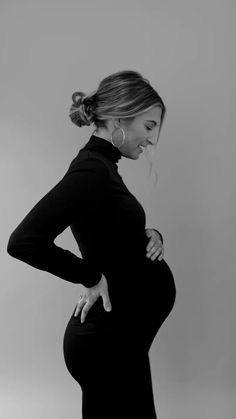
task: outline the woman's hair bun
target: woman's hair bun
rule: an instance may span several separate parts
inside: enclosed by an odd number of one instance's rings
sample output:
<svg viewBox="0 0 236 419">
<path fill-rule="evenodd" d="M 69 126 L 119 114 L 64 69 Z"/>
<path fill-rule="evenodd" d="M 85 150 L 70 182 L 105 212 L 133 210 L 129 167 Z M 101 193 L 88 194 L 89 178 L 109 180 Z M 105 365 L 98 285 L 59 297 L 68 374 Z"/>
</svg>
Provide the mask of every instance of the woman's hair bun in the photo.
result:
<svg viewBox="0 0 236 419">
<path fill-rule="evenodd" d="M 74 92 L 72 96 L 72 99 L 73 103 L 70 108 L 69 115 L 70 118 L 72 122 L 76 125 L 80 127 L 85 125 L 89 126 L 94 120 L 94 102 L 93 97 L 86 96 L 83 92 Z"/>
</svg>

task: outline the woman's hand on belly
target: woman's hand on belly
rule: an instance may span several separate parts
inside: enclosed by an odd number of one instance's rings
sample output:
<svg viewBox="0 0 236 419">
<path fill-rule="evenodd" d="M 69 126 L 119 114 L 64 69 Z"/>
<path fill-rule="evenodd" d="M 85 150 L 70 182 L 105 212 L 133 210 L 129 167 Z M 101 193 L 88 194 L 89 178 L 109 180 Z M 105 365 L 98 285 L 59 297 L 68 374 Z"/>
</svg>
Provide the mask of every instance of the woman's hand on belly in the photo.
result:
<svg viewBox="0 0 236 419">
<path fill-rule="evenodd" d="M 109 296 L 108 290 L 108 286 L 107 281 L 103 273 L 102 277 L 98 284 L 92 287 L 88 288 L 87 288 L 83 286 L 83 294 L 81 294 L 76 309 L 74 316 L 77 317 L 81 310 L 81 323 L 83 323 L 84 322 L 88 312 L 93 305 L 97 300 L 100 296 L 101 298 L 102 296 L 104 309 L 107 311 L 111 311 L 112 308 Z"/>
<path fill-rule="evenodd" d="M 150 237 L 150 240 L 147 246 L 146 251 L 147 249 L 147 255 L 145 255 L 153 261 L 158 257 L 159 262 L 163 257 L 164 255 L 164 247 L 161 240 L 160 235 L 153 229 L 145 229 L 145 230 L 147 237 Z"/>
</svg>

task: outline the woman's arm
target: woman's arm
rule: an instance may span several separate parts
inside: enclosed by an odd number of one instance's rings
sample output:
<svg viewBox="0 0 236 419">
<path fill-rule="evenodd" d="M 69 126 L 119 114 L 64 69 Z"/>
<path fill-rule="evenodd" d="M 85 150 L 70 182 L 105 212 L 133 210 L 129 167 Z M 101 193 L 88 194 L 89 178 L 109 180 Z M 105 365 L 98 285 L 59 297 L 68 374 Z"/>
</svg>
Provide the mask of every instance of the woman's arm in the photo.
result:
<svg viewBox="0 0 236 419">
<path fill-rule="evenodd" d="M 88 263 L 88 261 L 77 256 L 71 252 L 58 246 L 54 242 L 55 238 L 76 220 L 81 220 L 83 224 L 83 213 L 92 206 L 99 207 L 107 191 L 109 177 L 107 168 L 102 162 L 95 158 L 90 157 L 89 159 L 73 164 L 73 171 L 69 168 L 67 172 L 61 180 L 35 205 L 11 234 L 7 246 L 7 251 L 11 256 L 24 262 L 38 269 L 46 271 L 67 281 L 74 283 L 79 283 L 87 287 L 91 287 L 98 283 L 101 278 L 102 274 L 93 264 Z"/>
</svg>

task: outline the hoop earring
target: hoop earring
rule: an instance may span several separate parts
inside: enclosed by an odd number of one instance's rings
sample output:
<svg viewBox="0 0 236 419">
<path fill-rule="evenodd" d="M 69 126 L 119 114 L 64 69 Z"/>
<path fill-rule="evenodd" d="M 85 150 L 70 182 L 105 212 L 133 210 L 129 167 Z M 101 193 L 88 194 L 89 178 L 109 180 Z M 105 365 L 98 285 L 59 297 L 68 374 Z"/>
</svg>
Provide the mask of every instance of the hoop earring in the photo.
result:
<svg viewBox="0 0 236 419">
<path fill-rule="evenodd" d="M 112 145 L 119 149 L 124 143 L 126 136 L 125 138 L 125 133 L 123 129 L 124 128 L 118 127 L 114 129 L 110 138 L 111 139 L 111 143 L 114 144 Z M 116 129 L 120 129 L 122 131 L 122 135 L 123 139 L 122 143 L 119 147 L 115 146 L 115 144 L 113 142 L 113 137 L 114 131 L 118 130 Z"/>
</svg>

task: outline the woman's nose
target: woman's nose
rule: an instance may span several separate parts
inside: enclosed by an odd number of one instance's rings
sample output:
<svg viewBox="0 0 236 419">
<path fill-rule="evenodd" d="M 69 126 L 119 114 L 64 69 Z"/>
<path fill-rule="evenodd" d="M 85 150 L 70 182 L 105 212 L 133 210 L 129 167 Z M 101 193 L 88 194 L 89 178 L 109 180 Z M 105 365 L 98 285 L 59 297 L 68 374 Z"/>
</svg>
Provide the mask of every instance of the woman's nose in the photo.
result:
<svg viewBox="0 0 236 419">
<path fill-rule="evenodd" d="M 157 135 L 155 136 L 150 137 L 152 138 L 148 138 L 149 143 L 152 145 L 156 145 L 158 141 L 158 136 Z"/>
<path fill-rule="evenodd" d="M 150 140 L 152 144 L 152 145 L 156 145 L 158 141 L 160 132 L 159 130 L 154 134 L 153 134 L 151 138 L 150 139 Z"/>
</svg>

